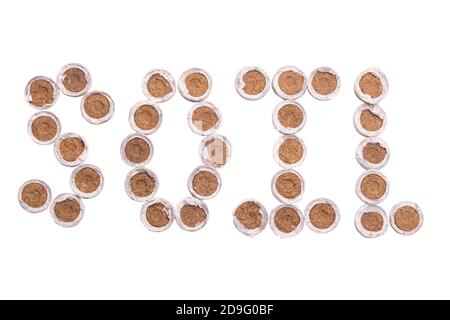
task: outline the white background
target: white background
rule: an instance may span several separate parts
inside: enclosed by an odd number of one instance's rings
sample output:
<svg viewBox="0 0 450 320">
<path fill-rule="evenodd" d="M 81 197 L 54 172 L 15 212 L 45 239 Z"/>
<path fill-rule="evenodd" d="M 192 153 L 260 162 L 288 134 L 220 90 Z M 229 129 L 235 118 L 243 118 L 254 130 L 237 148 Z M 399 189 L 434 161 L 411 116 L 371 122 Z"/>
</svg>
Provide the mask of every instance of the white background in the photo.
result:
<svg viewBox="0 0 450 320">
<path fill-rule="evenodd" d="M 0 298 L 269 298 L 450 298 L 449 253 L 448 170 L 449 78 L 448 1 L 222 1 L 94 1 L 58 2 L 42 0 L 4 2 L 0 4 L 1 53 L 0 65 L 1 127 Z M 225 120 L 219 131 L 230 139 L 233 147 L 232 161 L 222 170 L 223 188 L 218 197 L 209 201 L 210 219 L 205 228 L 195 233 L 184 232 L 175 223 L 166 233 L 150 233 L 141 225 L 139 214 L 141 205 L 126 196 L 122 182 L 130 169 L 120 158 L 119 147 L 123 138 L 132 131 L 128 124 L 128 111 L 135 102 L 144 99 L 140 84 L 144 75 L 151 68 L 166 68 L 177 78 L 189 67 L 202 67 L 212 75 L 214 83 L 209 100 L 217 104 Z M 236 94 L 233 80 L 240 68 L 247 65 L 258 65 L 272 76 L 281 65 L 296 65 L 309 74 L 314 68 L 325 65 L 338 70 L 342 83 L 340 94 L 329 102 L 316 101 L 307 93 L 300 100 L 308 116 L 306 127 L 299 133 L 308 148 L 307 159 L 298 169 L 306 181 L 306 194 L 298 204 L 303 211 L 309 201 L 322 196 L 334 199 L 341 211 L 341 221 L 336 231 L 323 235 L 314 233 L 306 227 L 296 238 L 281 240 L 268 228 L 255 238 L 244 237 L 233 226 L 231 212 L 244 198 L 257 198 L 269 211 L 278 204 L 269 190 L 271 178 L 279 169 L 272 156 L 272 147 L 279 135 L 272 126 L 271 113 L 279 99 L 272 91 L 260 101 L 248 102 Z M 98 126 L 90 125 L 82 118 L 79 108 L 80 99 L 62 95 L 51 111 L 60 118 L 64 132 L 78 132 L 86 138 L 90 149 L 87 163 L 98 165 L 105 175 L 105 189 L 99 197 L 85 201 L 86 210 L 84 219 L 77 228 L 63 229 L 53 222 L 48 211 L 33 215 L 22 210 L 17 201 L 17 189 L 26 179 L 39 178 L 47 181 L 55 195 L 70 191 L 69 180 L 71 169 L 56 162 L 52 147 L 34 144 L 27 134 L 26 125 L 34 110 L 25 103 L 23 93 L 27 81 L 38 74 L 55 78 L 59 69 L 68 62 L 81 62 L 91 71 L 93 87 L 110 93 L 117 106 L 111 122 Z M 397 202 L 407 200 L 418 202 L 426 215 L 423 230 L 411 237 L 400 236 L 391 229 L 380 239 L 365 239 L 356 232 L 353 222 L 354 214 L 362 204 L 354 192 L 355 182 L 362 170 L 355 160 L 355 149 L 361 138 L 353 128 L 353 112 L 360 104 L 353 92 L 354 79 L 361 70 L 372 66 L 382 68 L 390 81 L 390 92 L 381 104 L 388 116 L 388 124 L 383 136 L 391 150 L 391 159 L 384 171 L 391 183 L 391 193 L 382 206 L 387 212 Z M 190 131 L 185 117 L 192 104 L 177 95 L 162 105 L 164 120 L 161 129 L 150 137 L 155 147 L 155 155 L 149 167 L 158 174 L 161 185 L 157 195 L 175 204 L 188 194 L 186 183 L 189 174 L 199 163 L 198 148 L 201 138 Z"/>
</svg>

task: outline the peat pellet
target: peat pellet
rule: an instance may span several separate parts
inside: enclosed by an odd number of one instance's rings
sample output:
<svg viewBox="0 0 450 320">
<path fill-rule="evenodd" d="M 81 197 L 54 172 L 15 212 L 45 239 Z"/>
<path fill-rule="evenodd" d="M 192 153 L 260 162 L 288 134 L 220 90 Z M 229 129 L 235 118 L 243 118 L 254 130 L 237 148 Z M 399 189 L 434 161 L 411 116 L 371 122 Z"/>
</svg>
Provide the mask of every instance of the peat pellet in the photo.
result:
<svg viewBox="0 0 450 320">
<path fill-rule="evenodd" d="M 357 108 L 354 117 L 354 125 L 356 129 L 360 134 L 368 137 L 372 137 L 376 136 L 380 134 L 384 131 L 387 121 L 387 117 L 384 111 L 377 105 L 364 104 Z"/>
<path fill-rule="evenodd" d="M 421 209 L 417 204 L 413 202 L 405 201 L 397 204 L 393 207 L 390 213 L 390 223 L 393 229 L 398 233 L 404 235 L 411 235 L 419 231 L 423 224 L 423 213 Z"/>
<path fill-rule="evenodd" d="M 58 74 L 57 79 L 57 83 L 59 88 L 64 94 L 72 97 L 76 97 L 81 96 L 88 92 L 91 85 L 91 79 L 90 74 L 86 67 L 80 64 L 74 63 L 64 65 Z"/>
<path fill-rule="evenodd" d="M 388 91 L 389 87 L 387 79 L 385 75 L 381 71 L 377 69 L 372 68 L 364 71 L 359 74 L 355 82 L 354 89 L 357 96 L 362 101 L 373 105 L 379 103 L 386 95 Z"/>
<path fill-rule="evenodd" d="M 73 192 L 78 196 L 82 198 L 92 198 L 98 195 L 102 191 L 104 182 L 104 178 L 102 173 L 100 169 L 93 165 L 87 164 L 76 167 L 72 172 L 70 181 Z"/>
<path fill-rule="evenodd" d="M 121 145 L 121 155 L 124 162 L 128 165 L 138 167 L 143 166 L 150 162 L 153 155 L 153 146 L 150 140 L 145 136 L 141 134 L 131 134 L 124 139 Z"/>
<path fill-rule="evenodd" d="M 220 112 L 212 103 L 208 102 L 201 102 L 194 105 L 191 109 L 188 115 L 188 123 L 192 131 L 197 134 L 206 136 L 215 133 L 220 126 L 222 121 L 222 117 Z"/>
<path fill-rule="evenodd" d="M 83 137 L 75 133 L 67 133 L 62 135 L 55 141 L 54 148 L 55 155 L 58 161 L 63 165 L 71 167 L 76 166 L 84 162 L 87 157 L 88 147 L 86 142 Z"/>
<path fill-rule="evenodd" d="M 170 227 L 173 222 L 174 218 L 173 208 L 171 204 L 167 201 L 161 198 L 157 198 L 143 204 L 141 211 L 141 222 L 148 230 L 156 232 L 161 232 L 166 230 Z"/>
<path fill-rule="evenodd" d="M 272 119 L 275 129 L 284 134 L 294 134 L 301 130 L 304 126 L 306 122 L 306 114 L 302 106 L 298 102 L 291 100 L 287 100 L 281 102 L 275 107 L 272 115 Z"/>
<path fill-rule="evenodd" d="M 188 181 L 188 188 L 191 195 L 199 199 L 203 200 L 210 199 L 216 196 L 220 190 L 221 186 L 221 178 L 217 170 L 207 166 L 198 166 L 190 175 Z"/>
<path fill-rule="evenodd" d="M 25 90 L 25 98 L 29 105 L 37 109 L 45 109 L 49 108 L 55 104 L 58 98 L 59 94 L 59 90 L 54 81 L 48 77 L 42 76 L 38 76 L 31 79 L 27 84 Z"/>
<path fill-rule="evenodd" d="M 272 192 L 275 197 L 280 201 L 284 203 L 292 204 L 299 201 L 302 197 L 304 193 L 304 181 L 300 174 L 294 170 L 282 170 L 275 175 L 272 180 Z"/>
<path fill-rule="evenodd" d="M 305 210 L 306 223 L 310 229 L 316 232 L 321 233 L 326 233 L 331 231 L 335 229 L 338 224 L 340 219 L 340 215 L 339 210 L 336 204 L 332 201 L 328 199 L 324 198 L 320 198 L 312 201 L 307 206 Z"/>
<path fill-rule="evenodd" d="M 139 133 L 147 135 L 153 133 L 158 130 L 161 125 L 163 117 L 159 105 L 154 102 L 150 101 L 142 101 L 135 104 L 131 109 L 129 115 L 129 122 L 132 129 Z"/>
<path fill-rule="evenodd" d="M 269 77 L 265 71 L 258 67 L 252 66 L 241 69 L 236 78 L 235 83 L 235 87 L 239 95 L 244 98 L 248 100 L 256 100 L 260 99 L 265 96 L 270 88 L 270 81 Z"/>
<path fill-rule="evenodd" d="M 270 216 L 269 221 L 270 226 L 273 232 L 281 238 L 285 238 L 292 237 L 296 235 L 303 229 L 304 223 L 304 217 L 300 209 L 294 205 L 290 205 L 282 204 L 273 209 Z"/>
<path fill-rule="evenodd" d="M 234 210 L 233 213 L 233 221 L 236 228 L 242 233 L 248 236 L 254 236 L 258 234 L 265 229 L 268 221 L 268 215 L 266 210 L 264 206 L 259 202 L 255 200 L 252 199 L 241 202 Z"/>
<path fill-rule="evenodd" d="M 142 83 L 142 88 L 144 93 L 147 98 L 152 100 L 156 102 L 164 102 L 170 99 L 175 93 L 176 87 L 174 79 L 172 75 L 168 71 L 160 69 L 155 69 L 148 72 L 145 76 Z"/>
<path fill-rule="evenodd" d="M 184 72 L 180 78 L 178 85 L 179 92 L 184 98 L 190 101 L 196 102 L 201 101 L 205 99 L 209 96 L 211 90 L 212 84 L 212 79 L 210 75 L 204 70 L 197 68 L 192 68 Z"/>
<path fill-rule="evenodd" d="M 355 216 L 355 226 L 358 232 L 363 236 L 367 238 L 375 238 L 380 236 L 384 234 L 387 230 L 389 224 L 389 220 L 385 212 L 381 207 L 373 205 L 363 205 L 357 212 Z"/>
<path fill-rule="evenodd" d="M 80 107 L 82 115 L 87 121 L 93 124 L 99 124 L 104 123 L 111 119 L 114 113 L 114 103 L 111 97 L 107 93 L 100 91 L 93 91 L 86 94 L 81 101 Z"/>
<path fill-rule="evenodd" d="M 177 205 L 175 217 L 178 225 L 183 229 L 187 231 L 196 231 L 204 227 L 208 220 L 209 212 L 207 207 L 205 203 L 199 199 L 193 198 L 186 198 Z"/>
<path fill-rule="evenodd" d="M 370 170 L 363 173 L 359 178 L 356 184 L 356 192 L 359 198 L 364 202 L 368 204 L 377 204 L 383 201 L 387 197 L 389 190 L 389 183 L 387 179 L 380 171 L 374 170 Z"/>
<path fill-rule="evenodd" d="M 30 119 L 27 127 L 29 135 L 33 141 L 39 144 L 46 145 L 53 143 L 59 137 L 61 130 L 61 125 L 59 119 L 52 113 L 43 111 L 34 114 Z"/>
<path fill-rule="evenodd" d="M 276 142 L 274 146 L 273 153 L 275 159 L 280 166 L 284 168 L 293 168 L 300 165 L 306 157 L 306 148 L 303 141 L 298 137 L 294 135 L 282 135 Z"/>
<path fill-rule="evenodd" d="M 128 196 L 132 199 L 136 201 L 147 201 L 153 198 L 157 191 L 159 187 L 159 182 L 157 177 L 155 173 L 149 169 L 143 168 L 135 168 L 129 172 L 126 178 L 125 183 L 125 189 Z"/>
<path fill-rule="evenodd" d="M 356 158 L 359 164 L 364 168 L 368 170 L 373 169 L 380 169 L 385 166 L 389 159 L 390 153 L 389 149 L 386 143 L 380 138 L 365 138 L 357 147 L 356 154 Z"/>
<path fill-rule="evenodd" d="M 329 100 L 333 98 L 338 94 L 340 87 L 340 79 L 336 71 L 328 67 L 321 67 L 316 69 L 312 72 L 310 76 L 308 85 L 308 89 L 311 95 L 316 99 L 324 101 Z"/>
<path fill-rule="evenodd" d="M 81 199 L 75 195 L 66 193 L 57 196 L 53 201 L 50 207 L 51 216 L 55 222 L 59 225 L 63 227 L 73 227 L 79 224 L 82 219 L 84 215 L 84 205 Z"/>
<path fill-rule="evenodd" d="M 40 180 L 35 179 L 24 182 L 19 189 L 18 196 L 19 203 L 23 209 L 31 213 L 37 213 L 43 211 L 48 208 L 52 200 L 52 196 L 50 188 L 46 183 Z"/>
<path fill-rule="evenodd" d="M 304 73 L 298 68 L 294 66 L 287 66 L 279 69 L 274 76 L 272 80 L 272 86 L 275 93 L 281 98 L 287 100 L 294 100 L 299 98 L 305 93 L 307 85 L 307 79 Z"/>
<path fill-rule="evenodd" d="M 228 140 L 224 136 L 218 135 L 213 135 L 204 138 L 200 145 L 200 157 L 205 165 L 210 166 L 217 168 L 222 167 L 229 162 L 231 155 L 231 146 Z"/>
</svg>

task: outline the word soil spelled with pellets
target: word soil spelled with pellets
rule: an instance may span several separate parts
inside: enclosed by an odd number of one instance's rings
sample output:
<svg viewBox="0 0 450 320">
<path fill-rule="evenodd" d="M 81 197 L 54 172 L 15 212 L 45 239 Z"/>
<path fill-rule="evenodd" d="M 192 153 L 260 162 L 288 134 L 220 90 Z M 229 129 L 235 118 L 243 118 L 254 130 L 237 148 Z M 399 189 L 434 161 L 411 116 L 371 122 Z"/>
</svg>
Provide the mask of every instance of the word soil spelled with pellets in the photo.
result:
<svg viewBox="0 0 450 320">
<path fill-rule="evenodd" d="M 61 124 L 57 116 L 44 110 L 50 108 L 57 102 L 60 91 L 66 95 L 72 97 L 83 96 L 81 103 L 81 112 L 84 118 L 91 123 L 98 124 L 108 121 L 114 113 L 114 103 L 109 95 L 100 91 L 89 92 L 91 85 L 91 77 L 89 71 L 83 66 L 79 64 L 68 64 L 63 67 L 58 74 L 56 83 L 48 77 L 38 76 L 31 79 L 25 87 L 25 96 L 28 104 L 39 111 L 32 116 L 28 123 L 28 133 L 34 142 L 44 145 L 54 144 L 54 152 L 57 159 L 61 164 L 70 167 L 75 167 L 70 178 L 70 184 L 74 194 L 63 193 L 57 196 L 52 200 L 52 193 L 50 188 L 44 181 L 33 179 L 23 183 L 19 190 L 18 197 L 20 205 L 26 210 L 33 213 L 44 211 L 49 207 L 52 218 L 59 225 L 65 227 L 72 227 L 76 225 L 82 220 L 84 213 L 84 205 L 81 198 L 89 199 L 96 196 L 102 191 L 104 178 L 99 168 L 90 164 L 80 165 L 87 159 L 88 147 L 86 140 L 80 135 L 75 133 L 65 133 L 61 135 Z"/>
<path fill-rule="evenodd" d="M 221 178 L 216 169 L 221 167 L 228 163 L 231 153 L 231 145 L 224 136 L 214 134 L 221 124 L 222 117 L 219 111 L 212 103 L 204 101 L 208 96 L 212 87 L 212 79 L 206 71 L 194 68 L 184 72 L 179 80 L 178 87 L 180 93 L 185 99 L 195 102 L 188 115 L 188 123 L 193 132 L 206 137 L 202 141 L 200 147 L 200 157 L 204 164 L 194 169 L 188 180 L 188 189 L 192 196 L 181 200 L 175 209 L 167 200 L 160 198 L 154 198 L 159 186 L 158 178 L 155 173 L 144 166 L 151 161 L 153 153 L 153 145 L 147 136 L 153 133 L 160 127 L 163 117 L 158 102 L 164 102 L 170 99 L 176 92 L 176 85 L 172 76 L 168 71 L 156 69 L 147 73 L 142 84 L 143 91 L 148 100 L 136 103 L 130 110 L 129 120 L 130 126 L 138 133 L 130 135 L 123 140 L 121 148 L 121 154 L 124 162 L 137 168 L 130 171 L 126 177 L 125 188 L 128 195 L 131 199 L 144 202 L 141 211 L 141 221 L 148 230 L 158 232 L 166 230 L 170 227 L 174 219 L 181 228 L 188 231 L 197 231 L 205 226 L 209 217 L 209 210 L 203 200 L 210 199 L 217 195 L 221 187 Z"/>
<path fill-rule="evenodd" d="M 125 177 L 125 191 L 132 200 L 143 202 L 140 214 L 141 223 L 150 231 L 159 232 L 166 231 L 175 220 L 180 228 L 187 231 L 198 231 L 207 224 L 210 213 L 205 201 L 218 195 L 223 183 L 218 170 L 230 161 L 231 145 L 227 138 L 216 133 L 222 123 L 222 115 L 214 103 L 206 101 L 212 89 L 212 78 L 205 70 L 195 68 L 184 71 L 177 84 L 168 70 L 154 69 L 147 73 L 141 84 L 146 99 L 135 103 L 130 109 L 128 122 L 134 131 L 121 142 L 120 151 L 123 161 L 133 168 Z M 282 238 L 294 237 L 302 231 L 305 224 L 314 232 L 325 233 L 333 231 L 340 221 L 340 213 L 336 204 L 328 198 L 319 198 L 306 205 L 304 213 L 297 205 L 305 193 L 305 181 L 297 169 L 305 160 L 307 152 L 306 143 L 297 135 L 305 125 L 307 117 L 304 107 L 297 101 L 307 91 L 318 101 L 329 101 L 339 94 L 341 81 L 336 71 L 328 67 L 317 68 L 308 77 L 296 66 L 285 66 L 276 71 L 271 83 L 266 71 L 258 67 L 247 67 L 240 70 L 235 80 L 235 89 L 242 98 L 252 101 L 262 99 L 271 89 L 283 100 L 275 106 L 272 116 L 273 126 L 281 135 L 274 144 L 273 157 L 282 169 L 273 176 L 271 184 L 272 194 L 281 203 L 268 214 L 263 204 L 255 199 L 243 200 L 232 212 L 233 222 L 238 231 L 248 236 L 255 236 L 264 230 L 268 224 L 276 235 Z M 94 126 L 107 122 L 114 115 L 114 102 L 108 94 L 102 91 L 90 91 L 92 79 L 89 71 L 81 64 L 68 64 L 61 69 L 55 81 L 45 76 L 33 77 L 25 87 L 25 96 L 28 104 L 39 111 L 28 120 L 28 133 L 33 142 L 43 145 L 52 144 L 56 158 L 63 166 L 74 167 L 69 181 L 73 192 L 60 194 L 53 199 L 50 185 L 39 179 L 28 180 L 19 188 L 18 199 L 21 206 L 30 213 L 38 213 L 50 208 L 51 217 L 59 226 L 75 227 L 84 217 L 85 208 L 82 200 L 97 196 L 103 190 L 104 176 L 97 166 L 85 164 L 88 154 L 88 142 L 79 133 L 62 133 L 62 125 L 57 116 L 47 110 L 57 103 L 60 92 L 70 97 L 81 97 L 80 106 L 82 117 Z M 357 211 L 354 220 L 356 230 L 365 238 L 375 238 L 384 234 L 390 226 L 399 234 L 412 235 L 420 229 L 424 220 L 421 208 L 414 202 L 400 202 L 391 209 L 389 217 L 379 204 L 388 196 L 390 185 L 386 176 L 380 170 L 388 163 L 390 151 L 386 142 L 379 137 L 386 125 L 387 115 L 378 104 L 387 96 L 389 86 L 386 76 L 378 69 L 367 69 L 358 75 L 354 87 L 355 94 L 363 102 L 354 113 L 354 127 L 364 138 L 356 148 L 356 160 L 365 169 L 356 182 L 356 195 L 366 204 Z M 181 200 L 175 208 L 165 199 L 155 197 L 159 187 L 158 175 L 147 167 L 154 155 L 154 148 L 149 136 L 157 131 L 162 124 L 163 116 L 160 105 L 173 97 L 178 90 L 182 97 L 194 103 L 187 114 L 187 121 L 192 132 L 203 137 L 200 143 L 199 153 L 202 164 L 193 170 L 187 181 L 187 189 L 191 196 Z M 202 309 L 182 309 L 186 312 L 209 312 Z"/>
</svg>

